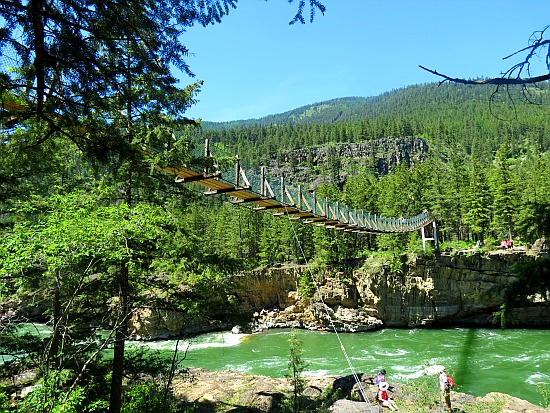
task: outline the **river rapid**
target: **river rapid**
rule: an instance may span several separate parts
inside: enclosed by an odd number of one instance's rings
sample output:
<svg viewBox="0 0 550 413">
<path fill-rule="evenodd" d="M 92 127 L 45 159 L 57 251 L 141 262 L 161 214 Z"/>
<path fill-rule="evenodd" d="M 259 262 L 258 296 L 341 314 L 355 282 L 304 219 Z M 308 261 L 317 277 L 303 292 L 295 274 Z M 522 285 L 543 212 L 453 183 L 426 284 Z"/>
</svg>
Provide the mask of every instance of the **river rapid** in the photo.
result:
<svg viewBox="0 0 550 413">
<path fill-rule="evenodd" d="M 351 367 L 358 373 L 376 374 L 380 369 L 386 368 L 388 382 L 401 382 L 419 377 L 432 366 L 443 365 L 452 376 L 457 386 L 455 390 L 477 396 L 481 396 L 494 391 L 518 397 L 538 405 L 543 401 L 535 385 L 543 383 L 550 387 L 550 330 L 510 329 L 483 329 L 449 328 L 445 329 L 384 329 L 365 333 L 341 334 L 297 330 L 298 339 L 302 341 L 302 360 L 310 364 L 303 376 L 341 375 L 352 374 Z M 285 377 L 289 360 L 289 344 L 290 330 L 271 330 L 260 333 L 252 334 L 233 334 L 229 332 L 208 333 L 177 344 L 182 352 L 188 346 L 188 353 L 183 365 L 189 367 L 200 367 L 214 371 L 227 369 L 250 374 L 278 377 Z M 176 347 L 176 340 L 131 343 L 165 351 L 173 351 Z M 348 363 L 342 348 L 344 348 L 352 367 Z"/>
<path fill-rule="evenodd" d="M 360 333 L 335 333 L 304 330 L 297 330 L 297 337 L 302 343 L 302 360 L 309 364 L 303 376 L 350 375 L 353 368 L 357 374 L 375 374 L 382 368 L 386 369 L 388 382 L 402 382 L 419 377 L 427 370 L 439 371 L 435 366 L 445 366 L 447 371 L 453 378 L 457 386 L 455 390 L 475 396 L 482 396 L 490 392 L 501 392 L 526 400 L 538 405 L 544 402 L 536 384 L 544 384 L 550 388 L 550 330 L 520 329 L 448 328 L 444 329 L 384 329 Z M 128 346 L 146 346 L 152 349 L 173 353 L 177 346 L 181 359 L 187 349 L 187 355 L 180 366 L 203 368 L 213 371 L 230 370 L 249 374 L 276 377 L 285 377 L 288 370 L 290 329 L 275 329 L 253 334 L 234 334 L 230 332 L 219 332 L 203 334 L 186 340 L 172 340 L 127 342 Z M 52 332 L 46 325 L 28 324 L 20 326 L 22 332 L 30 332 L 46 336 Z M 438 385 L 434 374 L 434 386 Z"/>
</svg>

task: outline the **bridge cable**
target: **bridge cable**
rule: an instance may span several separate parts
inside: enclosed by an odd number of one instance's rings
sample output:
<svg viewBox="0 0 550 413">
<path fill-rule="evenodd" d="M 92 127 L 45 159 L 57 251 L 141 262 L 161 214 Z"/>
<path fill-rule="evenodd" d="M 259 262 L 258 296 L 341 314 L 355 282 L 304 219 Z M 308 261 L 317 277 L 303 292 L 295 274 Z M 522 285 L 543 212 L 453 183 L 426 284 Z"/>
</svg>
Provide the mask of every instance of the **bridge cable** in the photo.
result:
<svg viewBox="0 0 550 413">
<path fill-rule="evenodd" d="M 378 413 L 374 408 L 370 402 L 363 385 L 357 374 L 355 369 L 349 357 L 334 323 L 322 296 L 319 286 L 314 277 L 295 229 L 291 219 L 290 220 L 291 215 L 287 214 L 297 245 L 298 245 L 303 258 L 306 264 L 307 269 L 315 287 L 331 326 L 338 340 L 342 351 L 354 378 L 357 384 L 362 397 L 371 413 Z"/>
</svg>

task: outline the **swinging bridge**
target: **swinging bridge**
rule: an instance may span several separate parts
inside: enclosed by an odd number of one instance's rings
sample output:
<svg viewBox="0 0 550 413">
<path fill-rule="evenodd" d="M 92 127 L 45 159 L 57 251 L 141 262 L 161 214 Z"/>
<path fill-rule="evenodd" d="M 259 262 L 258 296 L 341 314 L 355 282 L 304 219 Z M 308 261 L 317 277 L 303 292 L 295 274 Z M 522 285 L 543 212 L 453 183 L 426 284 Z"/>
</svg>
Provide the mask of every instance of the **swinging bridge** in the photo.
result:
<svg viewBox="0 0 550 413">
<path fill-rule="evenodd" d="M 223 178 L 220 170 L 210 173 L 206 170 L 199 172 L 184 165 L 176 167 L 156 167 L 164 172 L 175 175 L 175 183 L 182 183 L 194 182 L 206 188 L 205 195 L 228 194 L 230 198 L 230 202 L 237 205 L 251 203 L 255 204 L 254 210 L 272 210 L 275 216 L 289 215 L 291 220 L 301 220 L 306 224 L 312 224 L 347 232 L 364 233 L 401 233 L 421 230 L 423 243 L 427 240 L 433 240 L 437 246 L 437 241 L 435 221 L 430 213 L 426 210 L 413 217 L 405 218 L 387 218 L 368 213 L 331 201 L 327 198 L 319 199 L 314 192 L 305 191 L 299 186 L 294 192 L 294 197 L 290 187 L 285 184 L 284 176 L 280 178 L 280 189 L 277 196 L 267 178 L 265 171 L 266 167 L 261 167 L 259 188 L 254 189 L 247 178 L 237 155 L 235 163 L 235 174 L 232 182 Z M 1 114 L 8 116 L 0 118 L 0 125 L 12 127 L 20 121 L 18 114 L 25 112 L 27 106 L 6 100 L 0 102 Z M 425 227 L 433 223 L 433 238 L 426 238 Z M 208 138 L 205 142 L 205 157 L 211 157 Z M 153 156 L 148 151 L 142 150 L 144 156 Z"/>
<path fill-rule="evenodd" d="M 194 182 L 205 188 L 204 195 L 208 196 L 220 194 L 229 194 L 229 201 L 235 205 L 254 204 L 253 210 L 258 211 L 271 210 L 275 216 L 281 216 L 288 215 L 290 220 L 301 220 L 306 224 L 312 224 L 347 232 L 362 233 L 401 233 L 421 230 L 423 243 L 429 239 L 437 243 L 435 220 L 432 215 L 426 210 L 413 217 L 407 218 L 387 218 L 368 213 L 331 201 L 326 197 L 321 199 L 317 197 L 315 192 L 303 191 L 300 184 L 296 189 L 286 185 L 284 175 L 280 179 L 279 190 L 275 193 L 266 175 L 266 166 L 261 167 L 259 188 L 253 188 L 240 164 L 238 155 L 235 161 L 235 172 L 233 181 L 223 179 L 220 170 L 210 173 L 206 170 L 199 172 L 186 166 L 176 167 L 156 167 L 164 172 L 175 175 L 175 182 L 180 183 Z M 433 225 L 432 238 L 426 236 L 425 227 Z M 205 157 L 211 157 L 208 140 L 205 141 Z M 143 151 L 144 155 L 151 156 L 149 152 Z"/>
</svg>

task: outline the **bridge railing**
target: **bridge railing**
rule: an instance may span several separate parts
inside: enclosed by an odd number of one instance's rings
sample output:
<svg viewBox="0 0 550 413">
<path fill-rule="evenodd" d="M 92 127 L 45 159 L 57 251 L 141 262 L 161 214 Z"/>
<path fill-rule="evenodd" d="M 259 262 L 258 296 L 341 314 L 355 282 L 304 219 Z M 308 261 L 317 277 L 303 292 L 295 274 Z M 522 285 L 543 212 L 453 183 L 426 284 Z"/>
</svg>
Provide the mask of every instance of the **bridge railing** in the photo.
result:
<svg viewBox="0 0 550 413">
<path fill-rule="evenodd" d="M 205 195 L 229 194 L 232 204 L 240 204 L 251 203 L 255 204 L 254 210 L 272 210 L 275 216 L 291 215 L 290 219 L 301 220 L 305 223 L 318 225 L 345 231 L 372 233 L 399 233 L 410 232 L 422 229 L 433 222 L 435 232 L 435 222 L 431 214 L 426 210 L 413 217 L 388 218 L 356 209 L 325 198 L 320 198 L 312 191 L 303 190 L 300 185 L 294 188 L 286 184 L 284 176 L 279 179 L 279 185 L 268 178 L 265 167 L 261 167 L 259 184 L 254 189 L 240 164 L 238 155 L 235 162 L 235 172 L 232 180 L 226 180 L 218 170 L 213 172 L 206 170 L 200 172 L 184 166 L 178 167 L 156 167 L 159 169 L 176 176 L 175 181 L 181 183 L 194 182 L 206 188 Z M 210 156 L 207 140 L 205 155 Z M 145 151 L 141 151 L 146 155 L 152 155 Z M 422 231 L 424 241 L 424 232 Z"/>
</svg>

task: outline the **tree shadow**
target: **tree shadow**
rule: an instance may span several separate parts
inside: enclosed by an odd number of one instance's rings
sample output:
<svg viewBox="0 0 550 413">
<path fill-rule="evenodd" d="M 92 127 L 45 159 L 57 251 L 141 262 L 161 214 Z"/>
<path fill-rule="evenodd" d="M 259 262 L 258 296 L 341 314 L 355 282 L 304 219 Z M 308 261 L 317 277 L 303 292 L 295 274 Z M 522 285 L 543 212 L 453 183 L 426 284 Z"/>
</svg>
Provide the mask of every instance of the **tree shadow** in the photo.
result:
<svg viewBox="0 0 550 413">
<path fill-rule="evenodd" d="M 455 377 L 455 382 L 462 384 L 466 383 L 468 379 L 472 374 L 470 366 L 471 362 L 471 357 L 473 353 L 476 339 L 476 328 L 471 328 L 467 330 L 466 336 L 462 344 L 459 355 Z"/>
</svg>

